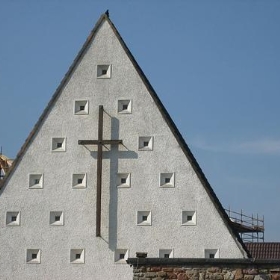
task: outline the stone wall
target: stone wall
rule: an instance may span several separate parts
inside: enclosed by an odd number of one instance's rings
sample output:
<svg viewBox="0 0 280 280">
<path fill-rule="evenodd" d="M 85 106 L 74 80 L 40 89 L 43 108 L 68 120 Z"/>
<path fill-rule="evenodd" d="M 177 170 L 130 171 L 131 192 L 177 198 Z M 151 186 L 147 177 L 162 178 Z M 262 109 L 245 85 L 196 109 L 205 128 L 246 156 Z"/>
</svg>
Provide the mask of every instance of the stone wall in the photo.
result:
<svg viewBox="0 0 280 280">
<path fill-rule="evenodd" d="M 168 279 L 187 280 L 280 280 L 280 260 L 276 261 L 269 261 L 265 260 L 263 261 L 250 259 L 238 260 L 226 260 L 216 259 L 212 260 L 202 259 L 182 260 L 184 259 L 161 259 L 155 260 L 157 259 L 129 259 L 128 263 L 133 266 L 133 273 L 134 275 L 133 280 L 147 280 L 151 279 L 158 280 Z"/>
</svg>

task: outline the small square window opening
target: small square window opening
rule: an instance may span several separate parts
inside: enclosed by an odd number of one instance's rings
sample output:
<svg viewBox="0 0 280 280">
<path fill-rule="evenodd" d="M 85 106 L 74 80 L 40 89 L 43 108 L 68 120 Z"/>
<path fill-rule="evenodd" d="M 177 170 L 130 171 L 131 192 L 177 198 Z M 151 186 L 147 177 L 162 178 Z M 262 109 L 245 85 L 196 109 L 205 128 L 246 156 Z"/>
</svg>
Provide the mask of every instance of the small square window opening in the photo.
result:
<svg viewBox="0 0 280 280">
<path fill-rule="evenodd" d="M 72 188 L 78 189 L 82 189 L 86 188 L 86 184 L 87 180 L 86 179 L 86 174 L 84 173 L 80 173 L 82 174 L 73 174 L 72 177 Z"/>
<path fill-rule="evenodd" d="M 151 211 L 138 211 L 137 214 L 137 225 L 142 226 L 151 226 L 152 224 L 152 218 Z"/>
<path fill-rule="evenodd" d="M 126 264 L 126 261 L 125 261 L 128 257 L 128 249 L 116 249 L 114 256 L 114 261 L 118 264 Z"/>
<path fill-rule="evenodd" d="M 29 174 L 29 188 L 38 189 L 43 188 L 43 174 Z"/>
<path fill-rule="evenodd" d="M 131 177 L 130 173 L 118 173 L 117 176 L 117 187 L 120 188 L 129 188 L 130 186 L 130 177 Z"/>
<path fill-rule="evenodd" d="M 159 252 L 159 258 L 173 258 L 173 249 L 160 249 Z"/>
<path fill-rule="evenodd" d="M 77 115 L 88 115 L 89 111 L 89 101 L 87 100 L 75 100 L 74 103 L 74 114 Z"/>
<path fill-rule="evenodd" d="M 153 149 L 153 138 L 154 137 L 150 136 L 145 137 L 147 136 L 143 137 L 139 137 L 139 144 L 138 149 L 144 151 L 152 151 Z"/>
<path fill-rule="evenodd" d="M 210 258 L 215 258 L 215 254 L 211 254 L 210 252 L 209 257 Z"/>
<path fill-rule="evenodd" d="M 196 216 L 196 211 L 182 211 L 182 225 L 185 226 L 195 226 L 197 221 L 196 220 L 197 214 Z"/>
<path fill-rule="evenodd" d="M 55 226 L 62 226 L 64 225 L 63 212 L 61 211 L 51 211 L 50 214 L 50 225 Z"/>
<path fill-rule="evenodd" d="M 123 114 L 131 114 L 132 112 L 132 101 L 130 100 L 118 100 L 118 113 Z"/>
<path fill-rule="evenodd" d="M 33 253 L 31 257 L 33 259 L 37 259 L 37 254 L 35 254 Z"/>
<path fill-rule="evenodd" d="M 106 79 L 111 78 L 111 65 L 107 65 L 103 64 L 105 65 L 97 65 L 97 78 Z"/>
<path fill-rule="evenodd" d="M 56 152 L 60 152 L 65 151 L 65 146 L 66 138 L 52 138 L 52 151 Z"/>
<path fill-rule="evenodd" d="M 80 264 L 85 263 L 85 250 L 83 249 L 71 249 L 70 252 L 70 262 L 74 264 Z"/>
<path fill-rule="evenodd" d="M 142 221 L 147 221 L 148 220 L 148 216 L 142 216 Z"/>
<path fill-rule="evenodd" d="M 17 212 L 13 211 L 15 212 L 7 212 L 6 215 L 6 225 L 9 226 L 19 226 L 20 224 L 20 212 L 16 211 Z"/>
</svg>

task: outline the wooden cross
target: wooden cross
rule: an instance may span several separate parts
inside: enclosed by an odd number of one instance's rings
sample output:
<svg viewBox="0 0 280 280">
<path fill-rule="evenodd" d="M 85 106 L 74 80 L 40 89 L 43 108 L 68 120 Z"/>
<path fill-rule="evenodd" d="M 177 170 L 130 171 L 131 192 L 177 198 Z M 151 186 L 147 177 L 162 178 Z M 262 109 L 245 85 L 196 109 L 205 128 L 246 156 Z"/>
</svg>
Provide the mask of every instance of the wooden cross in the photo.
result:
<svg viewBox="0 0 280 280">
<path fill-rule="evenodd" d="M 96 236 L 99 237 L 101 236 L 101 200 L 102 180 L 102 155 L 103 155 L 102 151 L 102 147 L 105 145 L 118 145 L 122 144 L 122 140 L 104 140 L 103 137 L 103 114 L 104 110 L 102 105 L 100 105 L 99 108 L 98 132 L 98 140 L 79 140 L 78 143 L 80 145 L 97 145 L 98 148 L 97 153 L 97 183 L 96 204 Z"/>
</svg>

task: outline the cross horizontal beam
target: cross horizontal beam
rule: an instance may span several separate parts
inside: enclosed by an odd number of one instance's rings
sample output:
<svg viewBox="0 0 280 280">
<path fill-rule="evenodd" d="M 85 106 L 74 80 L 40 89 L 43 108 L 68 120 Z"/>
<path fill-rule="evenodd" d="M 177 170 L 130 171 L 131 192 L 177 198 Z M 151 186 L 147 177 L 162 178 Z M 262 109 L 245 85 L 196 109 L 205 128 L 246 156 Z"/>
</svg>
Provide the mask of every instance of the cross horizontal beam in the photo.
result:
<svg viewBox="0 0 280 280">
<path fill-rule="evenodd" d="M 81 145 L 110 145 L 108 144 L 112 145 L 116 145 L 123 144 L 122 140 L 78 140 L 78 144 Z"/>
</svg>

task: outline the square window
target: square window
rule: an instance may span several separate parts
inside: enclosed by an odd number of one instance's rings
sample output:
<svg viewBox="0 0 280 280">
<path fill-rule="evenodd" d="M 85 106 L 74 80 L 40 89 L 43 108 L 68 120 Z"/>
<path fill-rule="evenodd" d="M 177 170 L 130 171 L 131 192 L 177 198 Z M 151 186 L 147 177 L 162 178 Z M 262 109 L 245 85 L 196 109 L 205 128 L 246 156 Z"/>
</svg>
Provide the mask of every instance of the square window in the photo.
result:
<svg viewBox="0 0 280 280">
<path fill-rule="evenodd" d="M 152 222 L 151 211 L 138 211 L 137 214 L 137 225 L 144 226 L 151 226 Z"/>
<path fill-rule="evenodd" d="M 51 211 L 50 214 L 50 225 L 55 226 L 60 226 L 64 225 L 64 216 L 62 211 Z"/>
<path fill-rule="evenodd" d="M 17 220 L 17 216 L 12 216 L 11 219 L 12 222 L 15 222 Z"/>
<path fill-rule="evenodd" d="M 182 225 L 185 226 L 191 226 L 196 225 L 196 211 L 182 211 Z"/>
<path fill-rule="evenodd" d="M 148 216 L 144 215 L 142 217 L 142 221 L 147 221 L 148 220 Z"/>
<path fill-rule="evenodd" d="M 32 189 L 39 189 L 43 188 L 43 174 L 29 174 L 29 188 Z"/>
<path fill-rule="evenodd" d="M 70 262 L 73 264 L 81 264 L 85 263 L 85 250 L 83 249 L 71 249 L 70 252 Z"/>
<path fill-rule="evenodd" d="M 6 225 L 9 226 L 19 226 L 20 224 L 20 212 L 18 211 L 10 211 L 12 212 L 7 212 L 6 215 Z"/>
<path fill-rule="evenodd" d="M 152 136 L 149 136 L 145 137 L 139 137 L 138 149 L 141 151 L 149 151 L 153 150 L 153 138 Z"/>
<path fill-rule="evenodd" d="M 117 176 L 117 187 L 122 188 L 129 188 L 131 186 L 130 177 L 131 179 L 130 173 L 119 173 Z"/>
<path fill-rule="evenodd" d="M 128 249 L 116 249 L 114 259 L 115 262 L 119 264 L 126 264 L 126 260 L 128 259 Z"/>
<path fill-rule="evenodd" d="M 171 188 L 175 187 L 175 173 L 160 173 L 160 187 Z"/>
<path fill-rule="evenodd" d="M 66 150 L 66 138 L 52 138 L 52 151 L 57 152 L 62 152 Z"/>
<path fill-rule="evenodd" d="M 173 250 L 171 249 L 160 249 L 159 252 L 159 258 L 173 258 Z"/>
<path fill-rule="evenodd" d="M 39 264 L 41 261 L 41 250 L 37 249 L 27 249 L 26 260 L 27 263 L 30 264 Z"/>
<path fill-rule="evenodd" d="M 87 100 L 75 100 L 74 103 L 74 114 L 77 115 L 88 115 L 89 113 L 89 101 Z"/>
<path fill-rule="evenodd" d="M 219 258 L 219 250 L 217 249 L 205 249 L 204 254 L 206 259 L 207 258 Z"/>
<path fill-rule="evenodd" d="M 112 69 L 111 65 L 107 65 L 103 64 L 104 65 L 97 65 L 97 78 L 101 78 L 106 79 L 111 78 L 111 67 Z"/>
<path fill-rule="evenodd" d="M 72 188 L 77 189 L 81 189 L 86 188 L 87 180 L 86 174 L 85 173 L 82 173 L 78 174 L 73 174 L 72 177 Z"/>
<path fill-rule="evenodd" d="M 131 114 L 132 112 L 132 101 L 130 100 L 118 100 L 118 113 L 125 114 Z"/>
<path fill-rule="evenodd" d="M 165 183 L 167 183 L 165 184 L 170 183 L 171 179 L 172 178 L 165 178 Z"/>
</svg>

